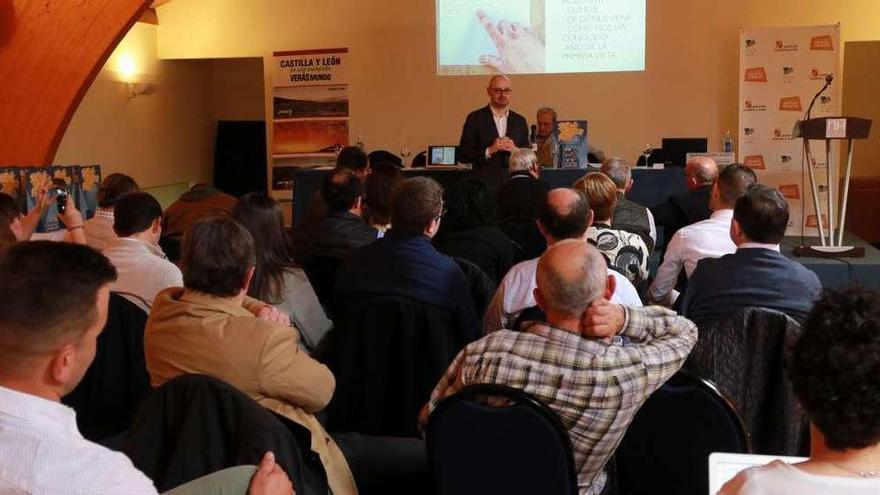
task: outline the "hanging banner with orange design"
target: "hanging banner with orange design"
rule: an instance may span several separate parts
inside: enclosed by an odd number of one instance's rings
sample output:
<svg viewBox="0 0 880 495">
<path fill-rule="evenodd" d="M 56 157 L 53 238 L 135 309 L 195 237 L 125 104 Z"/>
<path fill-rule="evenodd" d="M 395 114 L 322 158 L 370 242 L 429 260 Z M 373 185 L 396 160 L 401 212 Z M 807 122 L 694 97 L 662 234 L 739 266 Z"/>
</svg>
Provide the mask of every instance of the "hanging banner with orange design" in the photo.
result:
<svg viewBox="0 0 880 495">
<path fill-rule="evenodd" d="M 806 169 L 802 169 L 802 140 L 793 135 L 794 124 L 803 117 L 813 97 L 824 84 L 827 75 L 836 76 L 840 65 L 840 24 L 832 25 L 776 28 L 745 28 L 740 31 L 739 124 L 739 161 L 756 170 L 760 182 L 778 188 L 789 202 L 790 212 L 788 235 L 817 235 L 816 220 L 812 205 L 813 200 Z M 838 77 L 830 88 L 817 100 L 812 110 L 812 117 L 840 115 L 839 81 Z M 837 161 L 834 153 L 830 164 L 825 163 L 825 142 L 812 142 L 812 153 L 816 159 L 812 164 L 819 184 L 825 184 L 828 170 L 832 172 L 832 183 L 837 183 Z M 820 205 L 828 205 L 825 197 L 827 191 L 824 185 L 819 188 Z"/>
</svg>

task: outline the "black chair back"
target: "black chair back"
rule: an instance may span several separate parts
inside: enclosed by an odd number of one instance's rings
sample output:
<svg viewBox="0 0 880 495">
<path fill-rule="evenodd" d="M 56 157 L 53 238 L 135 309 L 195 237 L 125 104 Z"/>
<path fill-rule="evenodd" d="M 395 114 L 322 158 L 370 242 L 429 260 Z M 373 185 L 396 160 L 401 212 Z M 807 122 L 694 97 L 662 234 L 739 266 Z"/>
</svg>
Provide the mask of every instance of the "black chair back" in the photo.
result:
<svg viewBox="0 0 880 495">
<path fill-rule="evenodd" d="M 500 229 L 509 236 L 516 246 L 517 262 L 533 259 L 539 256 L 546 250 L 547 246 L 546 241 L 537 226 L 535 219 L 528 217 L 514 217 L 512 218 L 502 219 Z"/>
<path fill-rule="evenodd" d="M 680 495 L 705 495 L 709 489 L 707 466 L 709 454 L 713 452 L 750 453 L 749 439 L 746 430 L 734 407 L 718 390 L 715 385 L 686 371 L 680 371 L 650 396 L 635 416 L 615 453 L 618 495 L 641 495 L 665 493 Z"/>
<path fill-rule="evenodd" d="M 85 438 L 97 442 L 121 433 L 129 427 L 141 402 L 148 396 L 151 390 L 144 354 L 144 329 L 147 317 L 143 310 L 119 294 L 111 293 L 109 301 L 108 316 L 104 329 L 97 339 L 95 358 L 83 378 L 74 390 L 61 401 L 76 411 L 78 428 Z"/>
<path fill-rule="evenodd" d="M 360 300 L 348 299 L 334 320 L 336 326 L 328 334 L 321 358 L 336 376 L 336 390 L 327 410 L 329 431 L 352 431 L 371 435 L 418 436 L 418 415 L 421 408 L 428 400 L 435 385 L 459 350 L 467 343 L 461 338 L 457 317 L 443 308 L 396 296 L 379 296 Z"/>
<path fill-rule="evenodd" d="M 275 455 L 276 461 L 286 472 L 299 493 L 328 493 L 326 479 L 320 460 L 310 452 L 310 433 L 306 428 L 274 414 L 237 389 L 218 379 L 204 375 L 182 375 L 163 384 L 145 401 L 123 443 L 122 450 L 136 467 L 152 479 L 157 489 L 161 493 L 210 473 L 233 466 L 258 464 L 265 452 L 271 450 Z"/>
<path fill-rule="evenodd" d="M 578 489 L 571 445 L 567 432 L 553 411 L 522 391 L 498 385 L 473 385 L 440 402 L 432 413 L 427 426 L 426 437 L 430 474 L 435 495 L 531 494 L 560 495 L 578 494 Z"/>
<path fill-rule="evenodd" d="M 762 308 L 746 308 L 717 319 L 695 321 L 699 329 L 699 338 L 685 366 L 698 375 L 716 383 L 720 390 L 733 401 L 750 434 L 755 453 L 771 455 L 805 455 L 808 451 L 808 425 L 799 406 L 786 371 L 787 355 L 801 333 L 800 325 L 782 312 Z"/>
<path fill-rule="evenodd" d="M 334 293 L 333 289 L 336 273 L 342 263 L 342 259 L 331 256 L 311 256 L 301 260 L 301 265 L 311 284 L 319 301 L 327 314 L 332 317 L 332 312 L 334 309 Z"/>
<path fill-rule="evenodd" d="M 457 257 L 452 257 L 462 271 L 468 283 L 473 301 L 476 314 L 480 317 L 480 328 L 482 328 L 482 317 L 489 305 L 497 288 L 497 284 L 476 264 L 463 258 Z"/>
</svg>

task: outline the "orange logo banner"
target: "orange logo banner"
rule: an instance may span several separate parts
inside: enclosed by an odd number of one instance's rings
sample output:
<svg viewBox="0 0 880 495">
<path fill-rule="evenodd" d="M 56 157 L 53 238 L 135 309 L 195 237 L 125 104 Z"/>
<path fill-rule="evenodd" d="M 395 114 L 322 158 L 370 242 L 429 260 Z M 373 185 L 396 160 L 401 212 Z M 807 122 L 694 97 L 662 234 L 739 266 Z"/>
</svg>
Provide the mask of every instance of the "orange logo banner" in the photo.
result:
<svg viewBox="0 0 880 495">
<path fill-rule="evenodd" d="M 784 97 L 780 99 L 779 110 L 782 111 L 793 111 L 802 112 L 802 107 L 800 97 L 796 96 L 791 97 Z"/>
<path fill-rule="evenodd" d="M 812 38 L 810 45 L 810 50 L 834 51 L 834 46 L 832 38 L 830 35 L 824 35 L 822 36 L 817 36 Z"/>
<path fill-rule="evenodd" d="M 805 226 L 809 228 L 817 228 L 818 226 L 817 215 L 807 215 Z M 822 213 L 823 228 L 827 228 L 827 215 Z"/>
<path fill-rule="evenodd" d="M 749 168 L 761 170 L 766 169 L 765 161 L 763 155 L 751 155 L 745 157 L 743 164 Z"/>
<path fill-rule="evenodd" d="M 767 82 L 767 75 L 766 71 L 764 67 L 760 67 L 756 68 L 750 68 L 746 69 L 745 74 L 745 82 Z"/>
<path fill-rule="evenodd" d="M 798 185 L 780 185 L 779 190 L 785 198 L 792 199 L 800 199 L 799 189 Z"/>
</svg>

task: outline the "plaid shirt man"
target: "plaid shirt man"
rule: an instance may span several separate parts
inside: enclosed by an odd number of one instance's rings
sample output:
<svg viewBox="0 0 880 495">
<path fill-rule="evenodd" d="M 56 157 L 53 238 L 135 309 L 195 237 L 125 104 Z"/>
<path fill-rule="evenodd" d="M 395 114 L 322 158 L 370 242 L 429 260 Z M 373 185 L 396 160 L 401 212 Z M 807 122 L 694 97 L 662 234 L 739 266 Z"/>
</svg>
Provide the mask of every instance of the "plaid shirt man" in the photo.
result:
<svg viewBox="0 0 880 495">
<path fill-rule="evenodd" d="M 485 383 L 505 385 L 525 391 L 552 409 L 567 429 L 572 443 L 580 493 L 584 495 L 600 494 L 606 482 L 605 465 L 614 452 L 633 417 L 648 396 L 680 368 L 697 340 L 697 329 L 692 322 L 660 307 L 627 308 L 626 324 L 612 342 L 588 338 L 538 322 L 522 332 L 504 330 L 493 333 L 469 345 L 459 353 L 433 391 L 428 407 L 430 413 L 441 400 L 468 385 Z"/>
</svg>

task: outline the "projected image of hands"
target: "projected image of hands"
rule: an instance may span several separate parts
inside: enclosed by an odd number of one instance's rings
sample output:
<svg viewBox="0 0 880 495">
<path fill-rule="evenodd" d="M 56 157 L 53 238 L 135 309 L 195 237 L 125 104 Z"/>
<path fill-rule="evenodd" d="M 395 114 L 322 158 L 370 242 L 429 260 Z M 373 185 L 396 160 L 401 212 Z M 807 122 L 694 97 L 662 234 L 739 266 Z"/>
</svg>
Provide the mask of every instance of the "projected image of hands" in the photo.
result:
<svg viewBox="0 0 880 495">
<path fill-rule="evenodd" d="M 645 56 L 645 0 L 435 0 L 437 9 L 437 71 L 439 75 L 461 75 L 495 73 L 523 74 L 644 70 Z"/>
<path fill-rule="evenodd" d="M 538 33 L 530 26 L 502 19 L 496 23 L 491 20 L 483 10 L 477 10 L 477 18 L 494 44 L 498 54 L 484 54 L 479 57 L 479 62 L 490 67 L 496 71 L 504 74 L 527 73 L 543 73 L 545 69 L 545 48 L 543 40 L 539 38 Z"/>
</svg>

